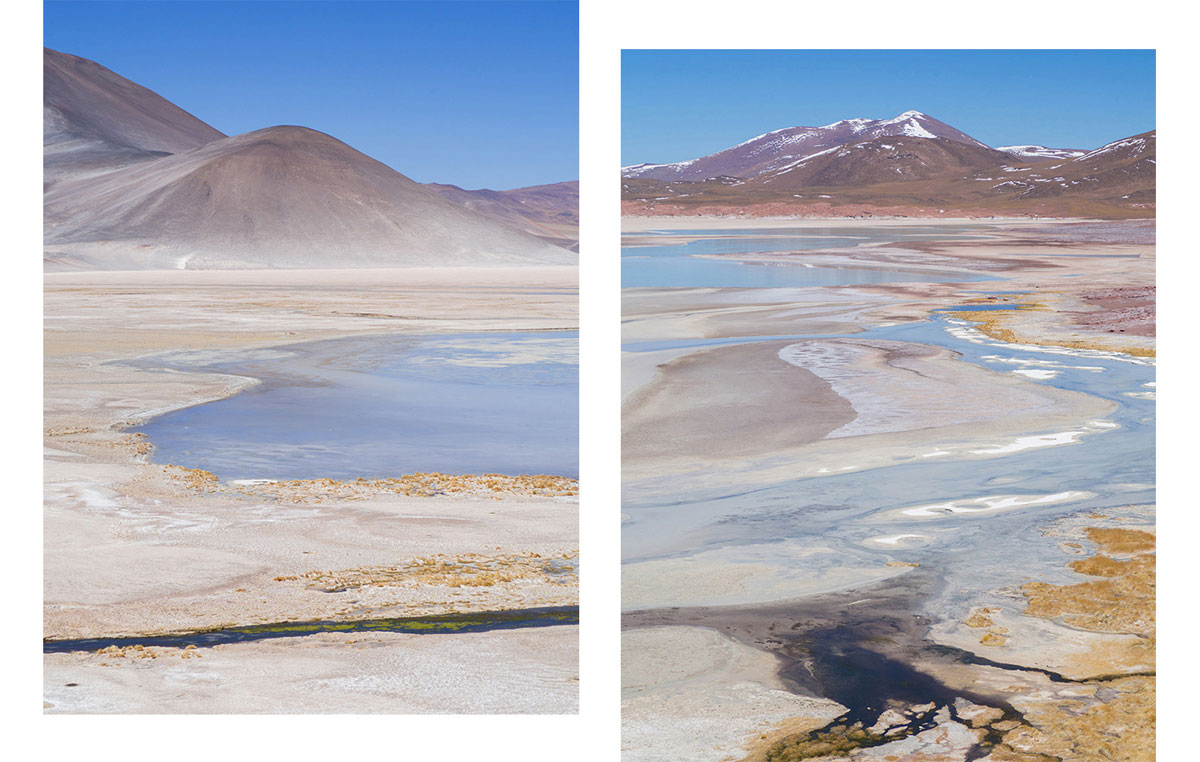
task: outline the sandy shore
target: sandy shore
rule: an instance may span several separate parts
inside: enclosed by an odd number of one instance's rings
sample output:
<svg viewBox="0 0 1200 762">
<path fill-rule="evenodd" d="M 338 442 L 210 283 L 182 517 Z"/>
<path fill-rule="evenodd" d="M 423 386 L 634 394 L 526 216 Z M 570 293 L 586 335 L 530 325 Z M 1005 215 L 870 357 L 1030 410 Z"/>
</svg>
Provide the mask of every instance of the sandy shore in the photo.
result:
<svg viewBox="0 0 1200 762">
<path fill-rule="evenodd" d="M 844 711 L 836 702 L 790 693 L 777 675 L 778 660 L 716 631 L 699 627 L 653 627 L 627 630 L 622 637 L 622 758 L 628 762 L 671 758 L 711 762 L 742 759 L 752 749 L 762 745 L 764 733 L 776 734 L 781 724 L 791 732 L 820 727 Z"/>
<path fill-rule="evenodd" d="M 627 463 L 669 452 L 674 456 L 708 460 L 759 455 L 814 442 L 855 418 L 853 408 L 818 375 L 780 359 L 779 351 L 789 343 L 765 342 L 693 353 L 658 366 L 657 376 L 626 400 L 622 417 L 622 448 Z M 806 414 L 792 418 L 777 415 L 781 409 L 804 410 Z M 669 444 L 663 439 L 664 433 L 671 438 Z M 713 372 L 718 365 L 724 372 Z"/>
<path fill-rule="evenodd" d="M 151 633 L 264 622 L 333 618 L 348 619 L 576 604 L 578 586 L 573 575 L 549 574 L 530 558 L 574 558 L 578 548 L 576 498 L 483 492 L 452 497 L 412 497 L 385 489 L 345 496 L 214 493 L 185 471 L 149 462 L 147 444 L 122 429 L 155 414 L 232 394 L 254 380 L 213 374 L 149 372 L 113 363 L 161 351 L 238 349 L 371 333 L 575 329 L 577 296 L 575 268 L 426 269 L 384 271 L 156 272 L 54 273 L 45 277 L 45 635 L 57 638 Z M 452 641 L 460 659 L 477 643 L 479 659 L 514 673 L 552 642 L 562 655 L 551 662 L 564 688 L 546 693 L 541 680 L 482 692 L 474 710 L 470 690 L 449 704 L 443 692 L 409 693 L 394 711 L 495 711 L 501 694 L 511 695 L 511 711 L 531 711 L 543 693 L 542 711 L 574 711 L 574 642 L 571 627 L 519 633 L 484 633 L 418 641 L 432 666 Z M 287 672 L 290 649 L 305 638 L 222 647 L 221 668 L 205 678 L 215 689 L 171 711 L 224 711 L 216 689 L 239 676 L 239 664 L 268 657 L 274 672 Z M 158 675 L 125 671 L 123 679 L 72 706 L 123 711 L 153 704 Z M 503 565 L 516 570 L 494 584 L 462 586 L 452 576 L 428 577 L 417 566 L 430 557 L 448 565 Z M 265 678 L 254 683 L 252 696 L 279 711 L 307 711 L 288 702 L 294 688 Z M 351 680 L 363 666 L 361 660 L 331 658 L 329 679 Z M 88 665 L 92 656 L 47 656 L 48 671 Z M 326 593 L 316 573 L 352 580 L 343 592 Z M 385 636 L 378 636 L 385 651 L 399 648 Z M 320 641 L 323 651 L 353 647 Z M 375 636 L 355 636 L 360 649 Z M 369 711 L 389 711 L 383 698 Z"/>
<path fill-rule="evenodd" d="M 577 626 L 564 626 L 537 630 L 511 630 L 460 635 L 354 634 L 323 634 L 196 650 L 186 659 L 178 649 L 160 649 L 155 657 L 56 654 L 46 657 L 44 709 L 50 713 L 125 713 L 136 714 L 223 713 L 394 714 L 436 711 L 447 713 L 558 713 L 578 711 Z"/>
</svg>

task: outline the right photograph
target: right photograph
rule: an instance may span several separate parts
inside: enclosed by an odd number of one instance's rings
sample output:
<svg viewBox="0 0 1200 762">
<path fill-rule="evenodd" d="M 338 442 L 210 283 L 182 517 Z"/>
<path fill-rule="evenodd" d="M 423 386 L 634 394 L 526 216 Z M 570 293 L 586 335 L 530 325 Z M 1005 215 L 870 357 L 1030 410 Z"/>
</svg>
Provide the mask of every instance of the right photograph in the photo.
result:
<svg viewBox="0 0 1200 762">
<path fill-rule="evenodd" d="M 802 760 L 1050 762 L 1155 759 L 1155 295 L 1156 119 L 1154 50 L 624 50 L 622 57 L 622 754 L 624 762 L 790 762 Z"/>
</svg>

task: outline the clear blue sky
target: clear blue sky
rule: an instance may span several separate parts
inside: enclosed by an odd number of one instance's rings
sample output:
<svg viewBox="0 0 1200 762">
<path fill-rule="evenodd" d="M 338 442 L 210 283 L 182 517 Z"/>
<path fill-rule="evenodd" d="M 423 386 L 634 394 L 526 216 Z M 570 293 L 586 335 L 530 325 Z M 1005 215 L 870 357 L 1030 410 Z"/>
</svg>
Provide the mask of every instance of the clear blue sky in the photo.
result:
<svg viewBox="0 0 1200 762">
<path fill-rule="evenodd" d="M 519 2 L 505 0 L 396 2 L 238 1 L 134 2 L 49 0 L 44 7 L 44 45 L 90 59 L 154 91 L 229 135 L 280 124 L 296 124 L 326 132 L 418 181 L 504 189 L 578 178 L 578 8 L 574 0 Z"/>
<path fill-rule="evenodd" d="M 622 164 L 680 161 L 715 152 L 765 132 L 792 126 L 820 126 L 850 117 L 889 118 L 910 109 L 920 110 L 990 145 L 1036 144 L 1067 148 L 1094 148 L 1110 141 L 1155 128 L 1155 60 L 1153 51 L 1053 51 L 855 50 L 750 51 L 625 50 L 622 57 Z"/>
</svg>

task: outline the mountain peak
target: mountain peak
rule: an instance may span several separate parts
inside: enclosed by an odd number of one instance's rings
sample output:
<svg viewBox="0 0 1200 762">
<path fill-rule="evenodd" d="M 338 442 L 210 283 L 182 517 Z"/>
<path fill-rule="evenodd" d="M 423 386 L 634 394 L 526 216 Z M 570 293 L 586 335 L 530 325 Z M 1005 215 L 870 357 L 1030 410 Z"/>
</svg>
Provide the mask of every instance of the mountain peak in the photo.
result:
<svg viewBox="0 0 1200 762">
<path fill-rule="evenodd" d="M 854 118 L 841 120 L 821 127 L 791 127 L 764 133 L 731 147 L 703 157 L 667 164 L 641 164 L 623 168 L 622 177 L 680 181 L 701 180 L 711 177 L 726 176 L 747 179 L 799 164 L 836 147 L 860 143 L 880 138 L 917 138 L 949 141 L 981 148 L 988 148 L 985 144 L 953 127 L 917 110 L 908 110 L 891 119 Z"/>
</svg>

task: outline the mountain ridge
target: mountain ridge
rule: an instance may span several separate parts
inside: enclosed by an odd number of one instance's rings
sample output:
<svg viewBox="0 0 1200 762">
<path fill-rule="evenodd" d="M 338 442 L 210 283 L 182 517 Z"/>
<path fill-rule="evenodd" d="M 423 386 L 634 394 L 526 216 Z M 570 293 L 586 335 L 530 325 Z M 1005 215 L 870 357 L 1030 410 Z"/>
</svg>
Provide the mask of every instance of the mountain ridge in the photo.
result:
<svg viewBox="0 0 1200 762">
<path fill-rule="evenodd" d="M 43 86 L 44 98 L 44 158 L 48 180 L 74 173 L 107 170 L 194 148 L 227 135 L 157 94 L 88 59 L 44 48 Z"/>
<path fill-rule="evenodd" d="M 149 90 L 86 59 L 45 49 L 44 196 L 44 258 L 46 269 L 222 269 L 576 264 L 578 258 L 566 249 L 448 199 L 327 134 L 298 125 L 280 125 L 229 137 Z"/>
<path fill-rule="evenodd" d="M 690 160 L 665 164 L 638 164 L 622 168 L 622 177 L 677 180 L 701 180 L 719 176 L 753 178 L 790 161 L 798 161 L 840 146 L 885 137 L 943 138 L 957 142 L 987 148 L 985 144 L 947 124 L 919 111 L 910 110 L 890 119 L 845 119 L 820 127 L 789 127 L 762 134 L 720 151 Z"/>
<path fill-rule="evenodd" d="M 669 165 L 635 165 L 621 169 L 623 210 L 630 214 L 699 214 L 908 215 L 942 215 L 949 208 L 966 215 L 1029 214 L 1052 216 L 1152 216 L 1155 203 L 1155 130 L 1117 140 L 1093 150 L 1049 148 L 1037 145 L 1004 146 L 997 150 L 920 112 L 908 111 L 889 120 L 846 119 L 821 128 L 787 128 L 767 133 L 705 157 Z"/>
<path fill-rule="evenodd" d="M 425 186 L 441 196 L 487 216 L 492 217 L 545 240 L 578 252 L 578 207 L 579 181 L 563 181 L 500 191 L 488 189 L 468 190 L 456 185 L 440 183 L 426 183 Z"/>
</svg>

